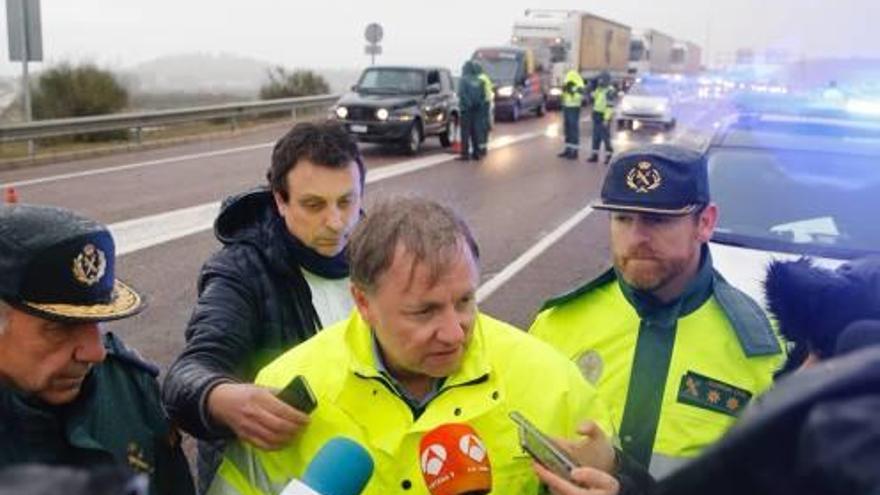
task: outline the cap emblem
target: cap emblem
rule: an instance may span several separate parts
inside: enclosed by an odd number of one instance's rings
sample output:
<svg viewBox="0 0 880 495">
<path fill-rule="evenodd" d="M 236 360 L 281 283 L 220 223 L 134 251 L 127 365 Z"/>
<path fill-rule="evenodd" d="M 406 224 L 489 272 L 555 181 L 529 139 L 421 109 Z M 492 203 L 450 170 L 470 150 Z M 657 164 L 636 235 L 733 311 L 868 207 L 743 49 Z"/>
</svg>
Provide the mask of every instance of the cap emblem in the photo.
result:
<svg viewBox="0 0 880 495">
<path fill-rule="evenodd" d="M 629 171 L 626 177 L 626 183 L 628 187 L 637 193 L 647 193 L 656 189 L 662 184 L 662 177 L 657 169 L 648 161 L 641 161 Z"/>
<path fill-rule="evenodd" d="M 72 270 L 74 278 L 80 283 L 87 286 L 91 286 L 99 282 L 104 275 L 106 268 L 106 258 L 104 252 L 97 248 L 92 244 L 86 244 L 80 254 L 75 257 L 73 261 Z"/>
</svg>

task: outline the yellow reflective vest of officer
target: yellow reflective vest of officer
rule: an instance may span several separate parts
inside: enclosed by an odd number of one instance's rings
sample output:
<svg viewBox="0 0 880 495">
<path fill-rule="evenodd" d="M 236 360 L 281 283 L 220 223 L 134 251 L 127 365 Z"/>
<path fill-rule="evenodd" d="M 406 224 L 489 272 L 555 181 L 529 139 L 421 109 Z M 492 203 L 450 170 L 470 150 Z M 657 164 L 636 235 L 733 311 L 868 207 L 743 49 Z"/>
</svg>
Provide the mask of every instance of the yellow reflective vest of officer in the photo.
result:
<svg viewBox="0 0 880 495">
<path fill-rule="evenodd" d="M 569 70 L 566 75 L 561 96 L 561 103 L 563 107 L 575 107 L 580 108 L 583 100 L 583 93 L 585 86 L 585 82 L 578 72 L 574 70 Z"/>
<path fill-rule="evenodd" d="M 623 450 L 650 470 L 655 477 L 662 478 L 720 438 L 733 423 L 751 399 L 771 386 L 773 374 L 780 366 L 784 357 L 778 337 L 763 312 L 753 300 L 730 285 L 712 267 L 708 248 L 704 247 L 703 261 L 698 275 L 678 301 L 669 305 L 652 302 L 649 295 L 635 290 L 619 279 L 613 269 L 581 288 L 546 303 L 530 330 L 532 334 L 548 342 L 576 362 L 587 380 L 594 384 L 611 409 Z"/>
<path fill-rule="evenodd" d="M 492 81 L 490 77 L 485 72 L 481 72 L 478 77 L 483 86 L 485 95 L 485 101 L 490 104 L 494 99 L 494 86 Z"/>
<path fill-rule="evenodd" d="M 485 444 L 492 467 L 493 495 L 538 495 L 540 488 L 529 457 L 523 454 L 518 442 L 517 426 L 508 418 L 509 411 L 519 411 L 548 435 L 574 438 L 578 423 L 594 418 L 607 433 L 613 431 L 608 410 L 573 364 L 548 345 L 511 326 L 484 315 L 477 315 L 472 336 L 458 371 L 446 378 L 439 392 L 419 413 L 412 409 L 375 363 L 374 341 L 369 327 L 355 311 L 349 319 L 336 324 L 278 358 L 258 374 L 256 384 L 282 388 L 298 375 L 305 375 L 317 397 L 318 406 L 312 413 L 310 422 L 291 445 L 275 452 L 260 451 L 236 441 L 227 448 L 222 464 L 209 494 L 277 495 L 291 479 L 300 477 L 315 454 L 331 437 L 346 436 L 366 448 L 376 466 L 363 495 L 386 495 L 396 493 L 429 495 L 420 470 L 419 443 L 424 434 L 444 423 L 465 423 L 472 426 Z"/>
<path fill-rule="evenodd" d="M 604 121 L 608 121 L 613 115 L 613 101 L 615 94 L 614 88 L 610 86 L 599 86 L 590 93 L 592 104 L 592 111 L 602 115 Z"/>
</svg>

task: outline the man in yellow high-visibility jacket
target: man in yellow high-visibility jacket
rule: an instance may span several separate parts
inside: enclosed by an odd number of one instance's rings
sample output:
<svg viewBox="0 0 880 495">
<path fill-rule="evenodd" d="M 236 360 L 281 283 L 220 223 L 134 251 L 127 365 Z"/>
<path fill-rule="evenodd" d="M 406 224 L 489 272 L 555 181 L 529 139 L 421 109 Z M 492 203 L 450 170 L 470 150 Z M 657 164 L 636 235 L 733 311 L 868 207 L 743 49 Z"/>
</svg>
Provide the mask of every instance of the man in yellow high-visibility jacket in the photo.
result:
<svg viewBox="0 0 880 495">
<path fill-rule="evenodd" d="M 561 101 L 563 116 L 565 147 L 557 156 L 562 158 L 573 159 L 577 159 L 580 142 L 580 116 L 583 99 L 583 95 L 585 88 L 585 83 L 583 79 L 577 71 L 572 69 L 567 72 L 562 90 Z"/>
<path fill-rule="evenodd" d="M 420 470 L 419 443 L 424 434 L 445 423 L 468 423 L 480 436 L 491 463 L 494 495 L 538 495 L 541 490 L 530 459 L 520 449 L 517 427 L 507 415 L 518 410 L 544 432 L 556 437 L 574 437 L 579 423 L 591 419 L 609 436 L 614 432 L 607 409 L 571 362 L 551 347 L 509 325 L 481 314 L 476 307 L 478 249 L 467 225 L 448 208 L 420 198 L 397 199 L 373 206 L 348 243 L 351 265 L 352 292 L 357 309 L 348 320 L 332 326 L 283 355 L 260 372 L 255 383 L 281 389 L 299 374 L 310 382 L 319 403 L 308 424 L 289 446 L 273 452 L 258 450 L 240 442 L 229 446 L 209 494 L 277 495 L 291 479 L 300 476 L 317 451 L 332 437 L 345 436 L 364 446 L 376 466 L 363 495 L 412 494 L 429 495 Z M 616 463 L 612 447 L 600 441 L 591 462 L 609 472 Z M 577 445 L 597 445 L 591 439 Z"/>
<path fill-rule="evenodd" d="M 622 449 L 661 478 L 719 439 L 750 400 L 771 385 L 774 372 L 785 358 L 778 338 L 758 304 L 728 283 L 713 268 L 708 245 L 718 215 L 717 206 L 710 201 L 705 159 L 699 153 L 668 145 L 654 145 L 621 154 L 610 165 L 596 209 L 610 211 L 613 268 L 577 290 L 547 302 L 529 332 L 555 346 L 578 364 L 585 377 L 597 387 L 619 425 Z"/>
</svg>

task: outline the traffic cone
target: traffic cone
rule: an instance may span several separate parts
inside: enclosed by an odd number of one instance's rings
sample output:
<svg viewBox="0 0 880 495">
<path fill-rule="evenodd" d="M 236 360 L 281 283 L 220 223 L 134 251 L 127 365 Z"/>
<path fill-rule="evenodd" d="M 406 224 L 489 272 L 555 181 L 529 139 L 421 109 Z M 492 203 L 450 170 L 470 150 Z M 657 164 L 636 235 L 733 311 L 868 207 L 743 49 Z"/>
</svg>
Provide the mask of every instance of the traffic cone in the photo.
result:
<svg viewBox="0 0 880 495">
<path fill-rule="evenodd" d="M 11 204 L 18 203 L 18 199 L 19 200 L 17 191 L 12 187 L 5 187 L 4 194 L 4 203 Z"/>
<path fill-rule="evenodd" d="M 451 123 L 453 131 L 452 133 L 452 140 L 451 144 L 450 149 L 453 154 L 459 155 L 462 153 L 461 132 L 461 128 L 458 119 L 453 119 Z"/>
</svg>

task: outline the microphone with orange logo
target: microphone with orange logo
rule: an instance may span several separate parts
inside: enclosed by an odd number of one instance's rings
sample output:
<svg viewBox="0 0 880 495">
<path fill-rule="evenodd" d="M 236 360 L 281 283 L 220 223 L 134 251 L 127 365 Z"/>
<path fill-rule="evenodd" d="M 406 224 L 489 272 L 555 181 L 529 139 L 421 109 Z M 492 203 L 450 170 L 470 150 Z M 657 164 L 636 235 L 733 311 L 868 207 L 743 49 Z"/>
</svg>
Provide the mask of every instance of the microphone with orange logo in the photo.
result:
<svg viewBox="0 0 880 495">
<path fill-rule="evenodd" d="M 420 443 L 420 465 L 424 480 L 431 495 L 486 495 L 492 490 L 491 466 L 486 448 L 474 429 L 468 425 L 459 423 L 451 423 L 439 426 L 424 435 Z"/>
</svg>

